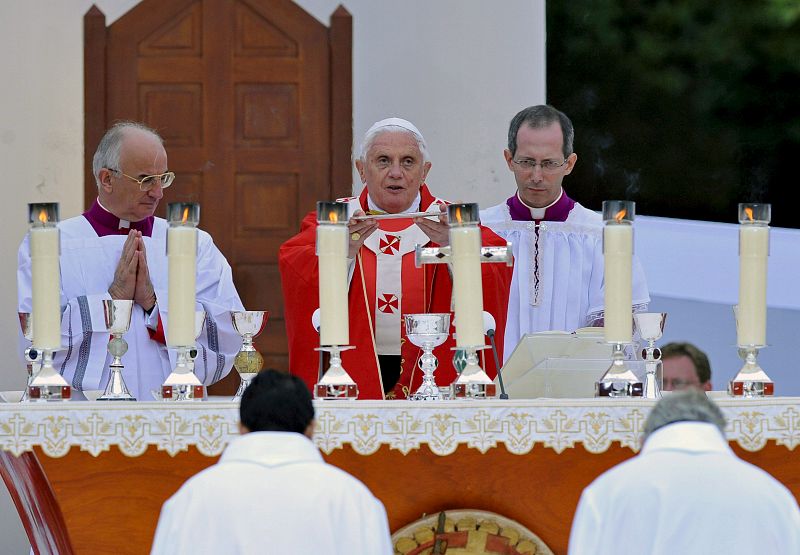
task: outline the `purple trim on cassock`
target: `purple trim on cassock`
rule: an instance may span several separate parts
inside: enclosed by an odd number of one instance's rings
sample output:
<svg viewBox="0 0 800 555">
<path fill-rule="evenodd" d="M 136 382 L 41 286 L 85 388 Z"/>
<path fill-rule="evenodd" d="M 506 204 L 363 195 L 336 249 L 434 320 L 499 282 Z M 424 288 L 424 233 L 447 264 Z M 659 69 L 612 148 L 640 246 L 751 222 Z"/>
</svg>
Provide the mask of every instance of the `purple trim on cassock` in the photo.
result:
<svg viewBox="0 0 800 555">
<path fill-rule="evenodd" d="M 121 234 L 119 225 L 120 219 L 100 206 L 99 202 L 96 199 L 92 206 L 83 215 L 93 228 L 99 237 Z M 143 236 L 152 236 L 152 231 L 155 217 L 151 216 L 140 221 L 130 223 L 130 228 L 140 231 Z M 124 228 L 122 234 L 128 234 L 127 228 Z"/>
<path fill-rule="evenodd" d="M 543 221 L 553 221 L 562 222 L 566 220 L 570 212 L 575 205 L 575 201 L 570 199 L 564 191 L 557 202 L 545 210 Z M 521 221 L 533 221 L 530 208 L 523 203 L 516 194 L 506 200 L 512 220 Z"/>
</svg>

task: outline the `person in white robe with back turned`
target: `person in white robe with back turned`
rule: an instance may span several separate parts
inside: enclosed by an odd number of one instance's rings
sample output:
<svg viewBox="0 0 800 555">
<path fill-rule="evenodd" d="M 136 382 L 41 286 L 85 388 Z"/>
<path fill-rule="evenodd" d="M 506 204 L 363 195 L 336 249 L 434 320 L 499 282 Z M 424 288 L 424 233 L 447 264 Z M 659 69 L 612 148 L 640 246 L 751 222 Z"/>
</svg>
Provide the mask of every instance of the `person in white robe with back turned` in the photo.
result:
<svg viewBox="0 0 800 555">
<path fill-rule="evenodd" d="M 781 483 L 765 471 L 737 457 L 725 439 L 726 420 L 719 408 L 699 389 L 691 388 L 664 397 L 655 406 L 645 422 L 643 446 L 639 455 L 620 464 L 602 474 L 583 491 L 572 525 L 568 550 L 569 555 L 656 555 L 660 554 L 703 555 L 800 554 L 800 509 L 792 493 Z"/>
<path fill-rule="evenodd" d="M 167 221 L 153 216 L 165 188 L 171 185 L 175 177 L 167 168 L 167 157 L 161 137 L 143 124 L 122 121 L 108 130 L 100 142 L 94 155 L 93 170 L 98 186 L 98 199 L 84 214 L 59 223 L 62 321 L 62 349 L 55 353 L 54 366 L 76 390 L 103 390 L 108 382 L 111 357 L 107 352 L 109 332 L 104 320 L 103 299 L 132 299 L 134 303 L 129 331 L 124 336 L 130 347 L 122 359 L 124 381 L 137 400 L 152 400 L 151 391 L 158 390 L 175 365 L 175 351 L 166 347 L 165 328 L 169 317 L 166 243 Z M 230 311 L 244 309 L 232 280 L 231 268 L 207 232 L 198 229 L 196 289 L 197 310 L 206 311 L 206 320 L 197 343 L 198 353 L 195 363 L 195 374 L 208 386 L 229 373 L 242 340 L 232 326 Z M 31 264 L 27 236 L 18 250 L 18 311 L 31 312 Z M 21 338 L 20 352 L 31 344 Z"/>
<path fill-rule="evenodd" d="M 299 377 L 274 370 L 265 370 L 257 374 L 243 394 L 240 406 L 240 435 L 227 446 L 218 463 L 193 476 L 163 505 L 151 551 L 152 555 L 192 554 L 261 555 L 317 554 L 336 555 L 391 555 L 393 551 L 384 506 L 363 483 L 339 468 L 325 462 L 311 439 L 315 425 L 313 404 L 309 390 Z"/>
<path fill-rule="evenodd" d="M 569 198 L 562 186 L 563 178 L 571 172 L 577 160 L 577 154 L 573 152 L 574 130 L 568 116 L 550 106 L 540 105 L 521 110 L 511 121 L 508 136 L 508 147 L 503 153 L 516 181 L 518 191 L 505 202 L 481 211 L 481 223 L 511 243 L 515 259 L 506 325 L 504 358 L 508 359 L 524 334 L 545 331 L 559 331 L 572 332 L 581 327 L 602 325 L 604 310 L 602 232 L 602 217 Z M 633 256 L 632 311 L 644 311 L 650 300 L 644 275 L 638 259 Z"/>
</svg>

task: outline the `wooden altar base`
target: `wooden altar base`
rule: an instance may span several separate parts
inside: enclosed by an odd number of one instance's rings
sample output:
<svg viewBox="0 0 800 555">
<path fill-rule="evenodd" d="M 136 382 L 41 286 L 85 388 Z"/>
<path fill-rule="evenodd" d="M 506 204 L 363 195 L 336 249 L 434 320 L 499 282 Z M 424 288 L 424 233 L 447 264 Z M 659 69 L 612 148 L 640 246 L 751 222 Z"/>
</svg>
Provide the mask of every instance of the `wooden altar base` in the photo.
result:
<svg viewBox="0 0 800 555">
<path fill-rule="evenodd" d="M 424 515 L 443 510 L 469 508 L 495 512 L 515 520 L 532 530 L 558 554 L 566 553 L 571 522 L 582 489 L 604 471 L 635 454 L 615 444 L 601 454 L 588 453 L 581 445 L 559 452 L 538 445 L 525 455 L 512 455 L 502 445 L 484 452 L 461 445 L 452 455 L 438 456 L 424 446 L 405 455 L 384 445 L 370 456 L 357 454 L 348 444 L 324 458 L 361 479 L 386 506 L 392 532 Z M 0 472 L 15 502 L 32 545 L 55 548 L 59 555 L 109 553 L 117 555 L 149 553 L 161 505 L 186 479 L 218 460 L 203 455 L 193 447 L 173 457 L 152 447 L 139 457 L 127 457 L 114 447 L 96 457 L 73 447 L 64 457 L 50 458 L 37 448 L 18 457 L 0 451 Z M 760 451 L 750 452 L 733 445 L 738 456 L 767 470 L 800 498 L 800 454 L 770 440 Z"/>
</svg>

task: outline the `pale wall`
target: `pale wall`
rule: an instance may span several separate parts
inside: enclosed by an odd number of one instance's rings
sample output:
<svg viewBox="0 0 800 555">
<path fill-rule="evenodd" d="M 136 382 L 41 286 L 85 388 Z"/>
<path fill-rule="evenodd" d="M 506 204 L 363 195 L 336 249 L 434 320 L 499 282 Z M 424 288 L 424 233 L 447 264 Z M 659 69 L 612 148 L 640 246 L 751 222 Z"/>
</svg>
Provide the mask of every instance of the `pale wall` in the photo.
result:
<svg viewBox="0 0 800 555">
<path fill-rule="evenodd" d="M 354 134 L 356 142 L 373 121 L 392 115 L 403 116 L 418 125 L 429 143 L 434 165 L 429 180 L 437 194 L 456 200 L 474 200 L 485 206 L 497 202 L 514 188 L 501 156 L 508 121 L 519 108 L 544 101 L 544 0 L 505 0 L 498 2 L 479 0 L 354 0 L 343 3 L 354 16 Z M 15 261 L 18 244 L 26 232 L 27 202 L 59 201 L 63 219 L 82 212 L 83 162 L 83 86 L 82 17 L 93 2 L 89 0 L 0 0 L 0 74 L 5 82 L 0 89 L 0 163 L 4 203 L 0 203 L 0 251 L 5 262 L 0 270 L 0 350 L 9 360 L 0 377 L 0 390 L 22 388 L 24 369 L 14 356 L 17 342 Z M 0 500 L 0 539 L 0 553 L 27 553 L 27 543 L 7 497 Z M 110 23 L 136 4 L 137 0 L 94 0 Z M 301 0 L 297 2 L 325 24 L 339 2 L 331 0 Z"/>
</svg>

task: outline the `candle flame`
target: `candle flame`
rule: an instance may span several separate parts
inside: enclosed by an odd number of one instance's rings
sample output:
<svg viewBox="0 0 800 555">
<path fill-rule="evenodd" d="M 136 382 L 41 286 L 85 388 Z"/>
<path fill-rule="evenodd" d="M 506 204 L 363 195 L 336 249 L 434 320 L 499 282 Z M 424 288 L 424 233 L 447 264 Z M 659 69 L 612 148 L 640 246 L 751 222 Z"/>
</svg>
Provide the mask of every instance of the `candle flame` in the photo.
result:
<svg viewBox="0 0 800 555">
<path fill-rule="evenodd" d="M 460 207 L 456 207 L 455 216 L 456 219 L 458 223 L 462 223 L 462 220 L 461 211 Z"/>
<path fill-rule="evenodd" d="M 744 210 L 745 214 L 749 220 L 750 222 L 754 221 L 753 214 L 753 209 L 750 207 L 745 207 Z"/>
<path fill-rule="evenodd" d="M 182 218 L 181 223 L 186 223 L 186 222 L 188 219 L 189 211 L 189 207 L 185 207 L 184 210 Z"/>
<path fill-rule="evenodd" d="M 621 222 L 627 213 L 627 209 L 623 209 L 621 210 L 615 214 L 614 218 L 618 223 Z"/>
<path fill-rule="evenodd" d="M 337 223 L 338 221 L 338 216 L 336 212 L 332 210 L 332 211 L 329 212 L 329 221 L 333 223 Z"/>
<path fill-rule="evenodd" d="M 46 223 L 48 222 L 48 218 L 47 211 L 43 209 L 41 209 L 38 216 L 38 220 L 42 223 Z"/>
</svg>

